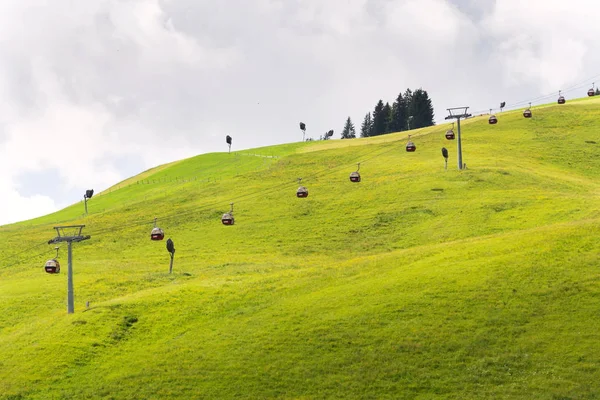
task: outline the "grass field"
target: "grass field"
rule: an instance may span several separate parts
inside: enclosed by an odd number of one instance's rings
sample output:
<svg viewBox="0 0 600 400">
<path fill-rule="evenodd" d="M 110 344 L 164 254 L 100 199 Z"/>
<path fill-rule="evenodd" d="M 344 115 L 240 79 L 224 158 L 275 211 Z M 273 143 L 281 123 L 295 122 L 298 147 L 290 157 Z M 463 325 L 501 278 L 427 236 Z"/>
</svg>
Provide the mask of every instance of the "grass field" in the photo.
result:
<svg viewBox="0 0 600 400">
<path fill-rule="evenodd" d="M 81 203 L 41 218 L 1 227 L 0 306 L 0 399 L 265 399 L 368 399 L 600 399 L 600 211 L 597 207 L 600 195 L 600 97 L 531 109 L 534 118 L 524 119 L 519 111 L 498 114 L 499 123 L 491 127 L 484 116 L 463 122 L 463 172 L 456 169 L 456 143 L 444 139 L 447 124 L 411 132 L 418 151 L 406 153 L 406 132 L 372 138 L 299 143 L 235 152 L 202 155 L 149 170 L 94 196 L 88 203 L 89 215 L 84 217 Z M 51 276 L 43 271 L 44 262 L 55 255 L 51 244 L 56 225 L 85 224 L 91 239 L 74 245 L 75 314 L 66 314 L 66 244 L 60 249 L 61 274 Z M 223 227 L 219 219 L 233 201 L 236 225 Z M 167 237 L 173 239 L 176 249 L 173 275 L 168 273 Z M 166 234 L 164 242 L 149 240 L 154 218 Z M 308 199 L 295 198 L 298 176 L 309 191 Z M 348 176 L 360 161 L 361 183 L 350 183 Z M 444 145 L 451 152 L 447 171 L 440 150 Z"/>
</svg>

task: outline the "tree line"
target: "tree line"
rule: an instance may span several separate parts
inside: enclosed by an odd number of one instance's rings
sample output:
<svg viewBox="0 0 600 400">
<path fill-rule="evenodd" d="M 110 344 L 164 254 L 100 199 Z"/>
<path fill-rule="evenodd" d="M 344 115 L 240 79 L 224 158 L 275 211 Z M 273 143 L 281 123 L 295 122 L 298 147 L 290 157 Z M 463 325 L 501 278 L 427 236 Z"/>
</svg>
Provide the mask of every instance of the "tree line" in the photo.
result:
<svg viewBox="0 0 600 400">
<path fill-rule="evenodd" d="M 434 125 L 434 113 L 432 103 L 426 90 L 420 88 L 414 91 L 408 89 L 403 93 L 399 94 L 392 105 L 380 99 L 377 103 L 373 111 L 366 114 L 363 120 L 360 130 L 360 137 L 368 137 L 430 126 Z M 342 139 L 351 138 L 356 138 L 356 128 L 350 117 L 348 117 L 341 135 Z"/>
</svg>

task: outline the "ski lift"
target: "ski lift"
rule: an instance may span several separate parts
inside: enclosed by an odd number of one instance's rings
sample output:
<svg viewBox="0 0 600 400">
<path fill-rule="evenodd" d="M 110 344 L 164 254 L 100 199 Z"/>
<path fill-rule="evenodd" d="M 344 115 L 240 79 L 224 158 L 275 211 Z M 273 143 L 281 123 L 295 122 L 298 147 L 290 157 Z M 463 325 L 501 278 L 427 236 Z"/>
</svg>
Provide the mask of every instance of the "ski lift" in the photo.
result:
<svg viewBox="0 0 600 400">
<path fill-rule="evenodd" d="M 563 91 L 559 91 L 559 97 L 557 102 L 559 103 L 557 104 L 565 104 L 566 100 L 565 100 L 564 96 L 561 95 L 561 92 Z"/>
<path fill-rule="evenodd" d="M 151 232 L 151 240 L 155 241 L 158 240 L 163 240 L 164 238 L 164 231 L 158 227 L 156 226 L 156 222 L 157 218 L 155 218 L 154 221 L 154 227 Z"/>
<path fill-rule="evenodd" d="M 59 247 L 55 247 L 56 253 L 56 257 L 53 259 L 47 261 L 44 268 L 46 273 L 53 274 L 58 274 L 60 271 L 60 264 L 58 260 L 57 261 L 58 255 Z"/>
<path fill-rule="evenodd" d="M 353 182 L 359 182 L 361 181 L 361 177 L 358 171 L 359 171 L 360 167 L 360 163 L 358 163 L 357 166 L 357 171 L 351 173 L 349 177 L 350 181 Z"/>
<path fill-rule="evenodd" d="M 304 198 L 308 197 L 308 191 L 306 187 L 301 185 L 299 187 L 296 194 L 298 198 Z M 300 183 L 302 178 L 298 178 L 298 179 L 299 185 Z"/>
<path fill-rule="evenodd" d="M 490 115 L 491 114 L 489 118 L 489 124 L 496 124 L 498 122 L 496 116 L 492 114 L 491 113 L 492 113 L 492 109 L 490 109 Z"/>
<path fill-rule="evenodd" d="M 452 123 L 452 128 L 447 131 L 445 135 L 445 138 L 448 140 L 454 140 L 455 138 L 455 134 L 453 130 L 454 126 L 454 123 Z"/>
<path fill-rule="evenodd" d="M 416 147 L 414 143 L 410 140 L 411 135 L 408 135 L 408 138 L 409 140 L 406 145 L 406 151 L 409 152 L 414 152 L 416 151 Z"/>
<path fill-rule="evenodd" d="M 525 110 L 524 109 L 523 116 L 526 118 L 530 118 L 532 117 L 532 113 L 530 109 L 531 105 L 531 103 L 529 103 L 529 107 Z"/>
<path fill-rule="evenodd" d="M 589 97 L 591 97 L 595 95 L 595 88 L 594 90 L 595 83 L 593 83 L 592 86 L 593 87 L 589 89 L 587 93 Z"/>
<path fill-rule="evenodd" d="M 223 225 L 234 225 L 233 207 L 233 203 L 230 203 L 231 207 L 231 210 L 227 213 L 223 214 L 222 218 L 221 220 Z"/>
</svg>

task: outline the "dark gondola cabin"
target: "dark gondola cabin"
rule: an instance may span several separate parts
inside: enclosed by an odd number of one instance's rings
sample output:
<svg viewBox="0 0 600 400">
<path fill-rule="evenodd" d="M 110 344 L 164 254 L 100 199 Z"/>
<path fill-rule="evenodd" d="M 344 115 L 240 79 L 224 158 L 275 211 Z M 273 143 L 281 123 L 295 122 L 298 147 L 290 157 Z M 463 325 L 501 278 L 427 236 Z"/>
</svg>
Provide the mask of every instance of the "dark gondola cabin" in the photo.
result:
<svg viewBox="0 0 600 400">
<path fill-rule="evenodd" d="M 357 163 L 357 170 L 351 173 L 349 177 L 350 181 L 353 182 L 359 182 L 362 180 L 358 171 L 360 170 L 360 163 Z"/>
<path fill-rule="evenodd" d="M 223 225 L 234 225 L 234 218 L 232 214 L 230 213 L 224 213 L 221 220 Z"/>
<path fill-rule="evenodd" d="M 231 208 L 229 212 L 224 214 L 223 215 L 221 220 L 223 225 L 234 225 L 233 207 L 233 203 L 230 203 Z"/>
<path fill-rule="evenodd" d="M 306 198 L 308 195 L 308 191 L 306 187 L 302 186 L 301 186 L 297 189 L 297 193 L 296 193 L 298 198 Z"/>
<path fill-rule="evenodd" d="M 54 274 L 58 274 L 60 271 L 60 264 L 58 260 L 54 259 L 47 261 L 44 268 L 46 273 Z"/>
<path fill-rule="evenodd" d="M 360 182 L 361 180 L 361 178 L 359 172 L 356 171 L 351 173 L 349 178 L 351 182 Z"/>
<path fill-rule="evenodd" d="M 446 132 L 445 137 L 448 140 L 454 140 L 455 138 L 455 134 L 452 128 Z"/>
<path fill-rule="evenodd" d="M 496 116 L 492 114 L 492 109 L 490 109 L 489 112 L 490 116 L 488 122 L 490 124 L 496 124 L 498 122 Z"/>
<path fill-rule="evenodd" d="M 158 241 L 163 240 L 164 238 L 164 234 L 163 230 L 157 227 L 156 227 L 152 229 L 151 234 L 151 240 Z"/>
<path fill-rule="evenodd" d="M 409 152 L 415 152 L 416 150 L 416 146 L 410 139 L 410 134 L 408 138 L 409 139 L 408 143 L 406 145 L 406 151 Z"/>
<path fill-rule="evenodd" d="M 587 93 L 589 97 L 591 97 L 595 95 L 595 91 L 592 87 L 591 89 L 589 89 Z"/>
<path fill-rule="evenodd" d="M 523 112 L 523 116 L 526 118 L 530 118 L 532 117 L 532 113 L 531 110 L 528 109 Z"/>
</svg>

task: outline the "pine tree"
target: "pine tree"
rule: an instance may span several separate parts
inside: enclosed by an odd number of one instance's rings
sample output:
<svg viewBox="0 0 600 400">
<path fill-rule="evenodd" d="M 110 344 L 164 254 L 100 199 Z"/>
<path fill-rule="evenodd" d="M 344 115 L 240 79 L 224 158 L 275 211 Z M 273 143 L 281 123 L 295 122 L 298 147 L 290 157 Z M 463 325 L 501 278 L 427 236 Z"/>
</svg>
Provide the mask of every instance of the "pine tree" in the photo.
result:
<svg viewBox="0 0 600 400">
<path fill-rule="evenodd" d="M 412 95 L 409 107 L 409 115 L 413 117 L 411 121 L 411 130 L 434 125 L 434 113 L 432 103 L 428 95 L 428 93 L 420 88 L 416 90 Z"/>
<path fill-rule="evenodd" d="M 371 136 L 371 134 L 373 126 L 370 112 L 368 112 L 365 116 L 363 122 L 361 126 L 361 131 L 360 136 L 363 137 L 367 137 Z"/>
<path fill-rule="evenodd" d="M 407 88 L 404 94 L 404 97 L 406 109 L 407 113 L 406 118 L 404 129 L 408 129 L 408 117 L 412 115 L 411 112 L 412 103 L 413 97 L 413 93 L 411 89 Z M 411 123 L 411 127 L 412 129 L 412 125 Z"/>
<path fill-rule="evenodd" d="M 377 104 L 374 110 L 372 119 L 373 123 L 373 128 L 371 136 L 377 136 L 385 133 L 386 126 L 388 119 L 386 115 L 384 115 L 384 105 L 382 100 L 380 99 Z"/>
<path fill-rule="evenodd" d="M 400 93 L 393 104 L 392 109 L 392 113 L 391 132 L 397 132 L 406 130 L 407 126 L 407 119 L 408 109 L 406 100 L 401 93 Z"/>
<path fill-rule="evenodd" d="M 386 103 L 382 110 L 383 130 L 382 134 L 386 134 L 392 132 L 392 108 L 389 103 Z"/>
<path fill-rule="evenodd" d="M 596 88 L 595 93 L 595 95 L 600 95 L 600 88 Z"/>
<path fill-rule="evenodd" d="M 341 135 L 342 139 L 355 138 L 356 138 L 356 133 L 354 125 L 352 122 L 350 117 L 348 117 Z"/>
</svg>

